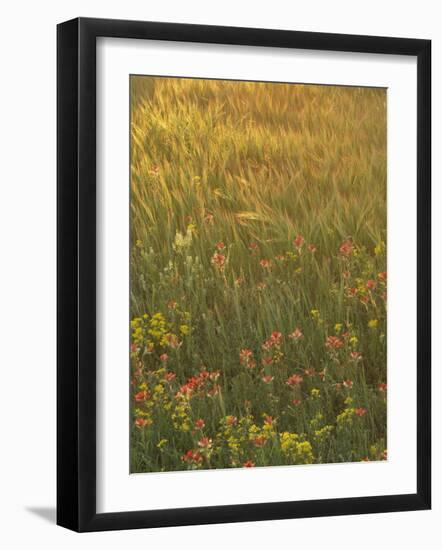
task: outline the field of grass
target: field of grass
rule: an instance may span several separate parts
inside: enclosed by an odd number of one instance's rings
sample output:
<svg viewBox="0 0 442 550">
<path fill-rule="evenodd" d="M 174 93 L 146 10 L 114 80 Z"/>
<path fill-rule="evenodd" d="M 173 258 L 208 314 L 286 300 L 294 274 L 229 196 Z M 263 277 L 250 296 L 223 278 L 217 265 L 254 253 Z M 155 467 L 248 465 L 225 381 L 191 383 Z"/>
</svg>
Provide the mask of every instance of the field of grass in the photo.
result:
<svg viewBox="0 0 442 550">
<path fill-rule="evenodd" d="M 339 462 L 386 459 L 386 91 L 379 89 L 142 77 L 131 77 L 131 389 L 132 395 L 131 472 L 141 472 Z"/>
</svg>

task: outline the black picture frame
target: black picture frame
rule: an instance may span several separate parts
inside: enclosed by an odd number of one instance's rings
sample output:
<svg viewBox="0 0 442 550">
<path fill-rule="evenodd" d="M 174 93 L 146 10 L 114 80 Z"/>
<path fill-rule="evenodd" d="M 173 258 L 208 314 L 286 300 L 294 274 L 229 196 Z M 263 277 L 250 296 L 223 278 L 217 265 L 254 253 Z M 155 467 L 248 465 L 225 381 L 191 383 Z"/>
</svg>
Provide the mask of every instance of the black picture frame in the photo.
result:
<svg viewBox="0 0 442 550">
<path fill-rule="evenodd" d="M 57 341 L 57 524 L 79 532 L 201 524 L 418 510 L 430 509 L 431 503 L 431 332 L 430 328 L 431 242 L 431 41 L 417 39 L 363 36 L 166 23 L 81 18 L 61 23 L 57 29 L 57 108 L 58 252 L 57 275 L 58 284 L 57 299 L 58 332 Z M 417 473 L 417 493 L 368 497 L 234 505 L 108 513 L 96 513 L 96 252 L 96 37 L 108 37 L 220 44 L 293 48 L 330 51 L 406 55 L 417 58 L 417 240 Z"/>
</svg>

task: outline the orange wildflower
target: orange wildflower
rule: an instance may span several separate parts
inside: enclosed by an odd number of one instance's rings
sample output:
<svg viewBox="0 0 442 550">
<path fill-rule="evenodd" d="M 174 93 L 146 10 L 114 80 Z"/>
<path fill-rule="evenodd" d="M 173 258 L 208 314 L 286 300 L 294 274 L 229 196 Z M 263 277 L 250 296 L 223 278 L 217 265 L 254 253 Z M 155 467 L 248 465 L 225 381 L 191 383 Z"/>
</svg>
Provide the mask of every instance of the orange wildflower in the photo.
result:
<svg viewBox="0 0 442 550">
<path fill-rule="evenodd" d="M 221 270 L 223 270 L 224 269 L 226 257 L 222 254 L 217 252 L 215 252 L 212 257 L 211 262 L 214 266 Z"/>
<path fill-rule="evenodd" d="M 374 290 L 376 288 L 377 284 L 375 280 L 371 279 L 369 279 L 366 284 L 366 288 L 370 290 Z"/>
<path fill-rule="evenodd" d="M 237 421 L 237 418 L 234 416 L 231 415 L 226 417 L 226 423 L 228 426 L 232 426 L 236 425 Z"/>
<path fill-rule="evenodd" d="M 204 218 L 205 223 L 212 225 L 213 225 L 214 221 L 214 217 L 213 214 L 209 213 L 206 213 L 204 217 Z"/>
<path fill-rule="evenodd" d="M 195 428 L 197 429 L 201 429 L 205 427 L 205 421 L 201 418 L 200 418 L 195 421 Z"/>
<path fill-rule="evenodd" d="M 181 458 L 182 461 L 187 462 L 193 462 L 197 464 L 201 463 L 203 459 L 203 458 L 200 452 L 198 451 L 188 450 Z"/>
<path fill-rule="evenodd" d="M 303 337 L 303 333 L 301 331 L 297 326 L 288 336 L 290 338 L 296 340 L 298 340 Z"/>
<path fill-rule="evenodd" d="M 294 240 L 293 243 L 296 248 L 299 249 L 302 247 L 305 241 L 304 237 L 302 235 L 298 234 Z"/>
<path fill-rule="evenodd" d="M 344 343 L 339 337 L 335 336 L 328 336 L 326 339 L 325 346 L 329 349 L 339 349 L 343 347 Z"/>
<path fill-rule="evenodd" d="M 211 439 L 207 437 L 204 437 L 198 441 L 198 446 L 204 449 L 208 449 L 211 448 L 212 444 L 212 440 Z"/>
<path fill-rule="evenodd" d="M 273 331 L 271 335 L 264 343 L 262 347 L 267 350 L 273 347 L 278 347 L 281 345 L 282 341 L 282 333 L 277 331 Z"/>
<path fill-rule="evenodd" d="M 262 259 L 260 262 L 261 267 L 264 267 L 262 268 L 267 269 L 271 267 L 272 265 L 272 264 L 271 260 L 266 259 Z"/>
<path fill-rule="evenodd" d="M 182 342 L 180 342 L 177 336 L 173 334 L 166 334 L 164 338 L 169 346 L 173 349 L 175 349 L 179 348 L 182 344 Z"/>
<path fill-rule="evenodd" d="M 352 254 L 354 247 L 352 241 L 349 239 L 348 239 L 342 243 L 339 250 L 340 253 L 345 256 L 349 256 Z"/>
<path fill-rule="evenodd" d="M 147 390 L 144 390 L 140 391 L 134 395 L 134 400 L 137 402 L 141 402 L 147 400 L 150 396 L 149 392 Z"/>
<path fill-rule="evenodd" d="M 302 376 L 297 374 L 294 374 L 288 378 L 286 382 L 287 385 L 292 386 L 296 386 L 300 384 L 303 380 L 303 378 Z"/>
<path fill-rule="evenodd" d="M 253 353 L 251 349 L 246 348 L 241 350 L 239 355 L 240 359 L 240 363 L 244 365 L 248 363 L 253 357 Z"/>
</svg>

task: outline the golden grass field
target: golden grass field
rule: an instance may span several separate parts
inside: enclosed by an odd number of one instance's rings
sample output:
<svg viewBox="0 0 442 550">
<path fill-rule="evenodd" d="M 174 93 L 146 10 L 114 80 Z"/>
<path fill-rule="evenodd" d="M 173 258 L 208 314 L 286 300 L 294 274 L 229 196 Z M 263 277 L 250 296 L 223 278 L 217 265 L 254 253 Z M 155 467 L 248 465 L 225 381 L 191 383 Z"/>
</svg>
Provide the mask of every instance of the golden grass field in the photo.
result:
<svg viewBox="0 0 442 550">
<path fill-rule="evenodd" d="M 141 472 L 382 460 L 386 459 L 386 279 L 386 91 L 381 89 L 131 76 L 131 84 L 131 422 L 131 472 Z"/>
</svg>

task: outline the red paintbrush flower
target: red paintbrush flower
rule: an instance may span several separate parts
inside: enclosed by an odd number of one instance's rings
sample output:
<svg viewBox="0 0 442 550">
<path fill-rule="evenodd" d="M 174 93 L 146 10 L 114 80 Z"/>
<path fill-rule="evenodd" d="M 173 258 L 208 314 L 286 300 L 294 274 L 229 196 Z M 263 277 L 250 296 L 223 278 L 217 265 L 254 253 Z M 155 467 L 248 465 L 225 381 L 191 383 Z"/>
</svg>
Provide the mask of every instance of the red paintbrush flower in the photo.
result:
<svg viewBox="0 0 442 550">
<path fill-rule="evenodd" d="M 303 380 L 303 378 L 302 376 L 297 374 L 294 374 L 288 378 L 286 382 L 287 385 L 292 386 L 296 386 L 300 384 Z"/>
</svg>

